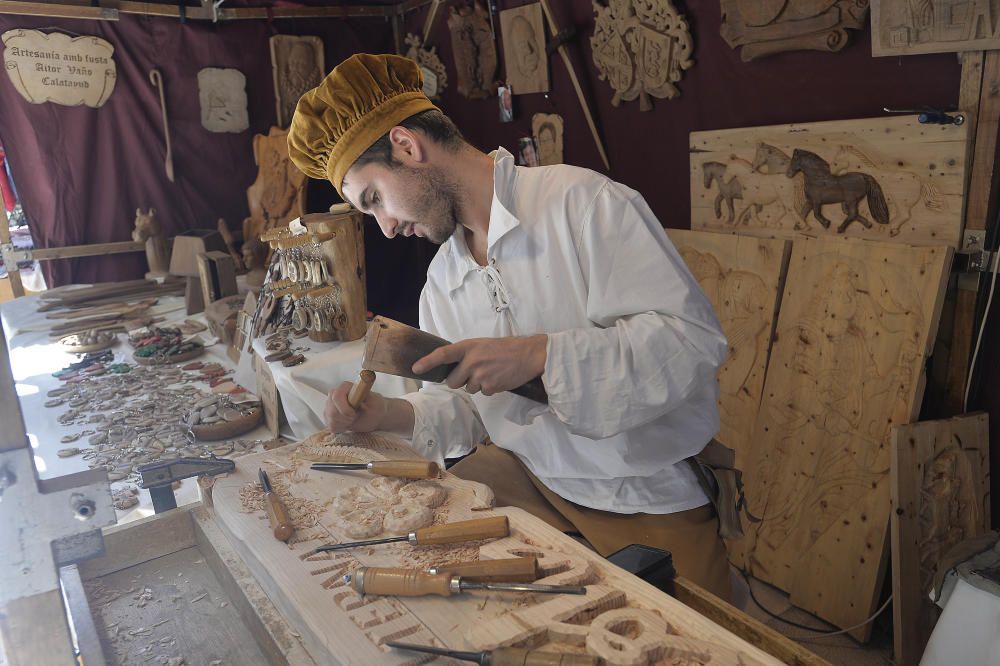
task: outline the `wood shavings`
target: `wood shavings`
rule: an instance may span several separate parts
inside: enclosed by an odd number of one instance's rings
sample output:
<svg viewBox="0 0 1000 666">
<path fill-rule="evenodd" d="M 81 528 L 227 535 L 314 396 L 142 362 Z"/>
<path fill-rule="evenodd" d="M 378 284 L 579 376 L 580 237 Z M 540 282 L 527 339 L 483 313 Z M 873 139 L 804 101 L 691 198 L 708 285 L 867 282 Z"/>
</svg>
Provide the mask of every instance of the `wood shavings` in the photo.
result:
<svg viewBox="0 0 1000 666">
<path fill-rule="evenodd" d="M 203 593 L 190 600 L 190 603 L 194 603 L 206 597 L 208 593 Z"/>
</svg>

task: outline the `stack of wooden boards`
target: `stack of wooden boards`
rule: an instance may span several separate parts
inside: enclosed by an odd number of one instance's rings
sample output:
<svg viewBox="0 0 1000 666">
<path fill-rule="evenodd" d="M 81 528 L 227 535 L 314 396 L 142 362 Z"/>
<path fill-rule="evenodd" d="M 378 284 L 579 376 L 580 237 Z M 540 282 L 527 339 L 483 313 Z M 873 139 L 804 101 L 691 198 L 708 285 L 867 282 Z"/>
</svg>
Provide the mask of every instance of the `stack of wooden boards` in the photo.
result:
<svg viewBox="0 0 1000 666">
<path fill-rule="evenodd" d="M 262 587 L 318 664 L 424 663 L 419 655 L 389 650 L 383 643 L 392 640 L 470 650 L 527 645 L 548 652 L 587 653 L 602 656 L 610 666 L 655 663 L 662 659 L 715 664 L 776 664 L 780 662 L 653 587 L 610 563 L 521 509 L 490 509 L 491 492 L 484 486 L 449 475 L 435 482 L 447 490 L 447 498 L 435 510 L 435 524 L 504 514 L 509 517 L 511 536 L 491 541 L 449 546 L 419 546 L 397 543 L 315 554 L 317 545 L 356 540 L 346 535 L 332 499 L 338 491 L 370 483 L 368 472 L 323 473 L 308 469 L 311 461 L 356 462 L 417 457 L 407 446 L 388 438 L 357 435 L 334 437 L 322 432 L 299 445 L 283 447 L 241 459 L 235 473 L 216 480 L 211 489 L 211 513 Z M 361 566 L 426 567 L 457 561 L 506 558 L 535 554 L 544 577 L 537 583 L 587 585 L 586 596 L 473 593 L 452 597 L 393 597 L 361 596 L 342 578 Z M 276 540 L 263 510 L 256 503 L 258 466 L 267 470 L 275 490 L 289 508 L 297 533 L 287 545 Z"/>
<path fill-rule="evenodd" d="M 989 526 L 986 416 L 975 414 L 945 422 L 917 423 L 924 390 L 926 360 L 933 347 L 954 252 L 960 240 L 966 137 L 962 127 L 921 125 L 912 117 L 693 133 L 691 137 L 692 228 L 668 233 L 715 308 L 732 351 L 720 374 L 721 441 L 736 449 L 751 511 L 764 520 L 749 529 L 747 539 L 729 544 L 733 563 L 790 594 L 791 602 L 845 629 L 864 622 L 877 608 L 888 561 L 891 513 L 896 650 L 910 664 L 922 648 L 914 617 L 923 612 L 924 585 L 938 558 L 954 542 L 980 533 Z M 857 639 L 867 640 L 871 624 L 852 630 Z"/>
</svg>

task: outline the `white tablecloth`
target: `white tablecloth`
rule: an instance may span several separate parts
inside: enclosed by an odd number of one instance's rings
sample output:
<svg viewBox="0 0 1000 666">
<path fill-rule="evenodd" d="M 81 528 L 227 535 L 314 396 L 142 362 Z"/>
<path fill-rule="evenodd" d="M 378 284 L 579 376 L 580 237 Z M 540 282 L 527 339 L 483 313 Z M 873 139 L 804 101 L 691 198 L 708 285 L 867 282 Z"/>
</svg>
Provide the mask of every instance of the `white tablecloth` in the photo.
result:
<svg viewBox="0 0 1000 666">
<path fill-rule="evenodd" d="M 1000 597 L 970 584 L 951 573 L 955 584 L 944 606 L 944 610 L 935 627 L 921 661 L 921 666 L 1000 666 Z"/>
</svg>

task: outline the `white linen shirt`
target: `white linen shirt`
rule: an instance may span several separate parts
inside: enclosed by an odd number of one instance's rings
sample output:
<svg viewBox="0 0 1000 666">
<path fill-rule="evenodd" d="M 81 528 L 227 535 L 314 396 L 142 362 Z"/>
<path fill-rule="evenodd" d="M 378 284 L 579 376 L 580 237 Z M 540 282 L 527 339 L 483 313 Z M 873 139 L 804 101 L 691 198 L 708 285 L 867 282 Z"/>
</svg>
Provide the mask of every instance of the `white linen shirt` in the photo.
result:
<svg viewBox="0 0 1000 666">
<path fill-rule="evenodd" d="M 699 452 L 719 429 L 717 369 L 727 355 L 727 344 L 711 305 L 640 194 L 597 173 L 573 166 L 517 167 L 510 153 L 501 148 L 495 152 L 494 189 L 488 234 L 487 266 L 480 266 L 471 256 L 461 227 L 441 247 L 430 265 L 420 304 L 420 328 L 454 342 L 470 338 L 548 334 L 547 358 L 542 379 L 550 398 L 547 406 L 510 393 L 485 396 L 430 383 L 406 397 L 416 413 L 412 443 L 418 451 L 436 460 L 466 454 L 487 437 L 516 455 L 547 487 L 565 499 L 587 507 L 619 513 L 671 513 L 699 507 L 709 501 L 684 459 Z"/>
</svg>

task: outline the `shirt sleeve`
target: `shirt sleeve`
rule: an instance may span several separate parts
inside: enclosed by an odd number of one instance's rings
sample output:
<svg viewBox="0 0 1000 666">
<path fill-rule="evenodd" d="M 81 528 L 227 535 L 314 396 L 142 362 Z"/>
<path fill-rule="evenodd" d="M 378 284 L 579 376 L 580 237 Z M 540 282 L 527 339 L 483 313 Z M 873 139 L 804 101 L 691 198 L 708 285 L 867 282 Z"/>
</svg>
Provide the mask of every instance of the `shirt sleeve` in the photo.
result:
<svg viewBox="0 0 1000 666">
<path fill-rule="evenodd" d="M 552 411 L 573 433 L 595 439 L 608 437 L 650 422 L 676 409 L 694 392 L 714 383 L 717 392 L 717 371 L 727 354 L 727 342 L 708 300 L 641 195 L 609 180 L 598 192 L 577 238 L 577 253 L 587 284 L 587 317 L 596 326 L 549 333 L 544 379 Z"/>
<path fill-rule="evenodd" d="M 425 382 L 418 392 L 408 394 L 402 397 L 412 404 L 414 412 L 414 428 L 411 443 L 417 452 L 443 465 L 444 458 L 466 455 L 487 437 L 487 432 L 470 394 L 462 389 L 452 390 L 444 384 Z M 434 321 L 431 304 L 431 298 L 426 287 L 421 295 L 419 311 L 420 329 L 440 336 Z"/>
</svg>

